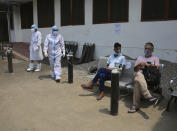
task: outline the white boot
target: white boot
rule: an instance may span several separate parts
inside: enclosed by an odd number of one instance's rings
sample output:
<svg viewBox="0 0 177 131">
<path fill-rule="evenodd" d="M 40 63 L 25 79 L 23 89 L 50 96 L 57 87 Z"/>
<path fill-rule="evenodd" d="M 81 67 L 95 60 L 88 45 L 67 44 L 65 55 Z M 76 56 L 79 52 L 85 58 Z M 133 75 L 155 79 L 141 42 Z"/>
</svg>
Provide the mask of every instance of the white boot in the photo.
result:
<svg viewBox="0 0 177 131">
<path fill-rule="evenodd" d="M 34 69 L 34 63 L 30 63 L 29 65 L 29 69 L 28 67 L 27 72 L 33 71 Z"/>
<path fill-rule="evenodd" d="M 60 76 L 57 75 L 56 78 L 56 82 L 58 82 L 59 84 L 60 80 Z"/>
<path fill-rule="evenodd" d="M 54 79 L 55 79 L 55 75 L 54 71 L 51 75 L 51 78 Z"/>
<path fill-rule="evenodd" d="M 35 71 L 36 72 L 42 71 L 41 70 L 41 63 L 38 63 L 36 68 Z"/>
</svg>

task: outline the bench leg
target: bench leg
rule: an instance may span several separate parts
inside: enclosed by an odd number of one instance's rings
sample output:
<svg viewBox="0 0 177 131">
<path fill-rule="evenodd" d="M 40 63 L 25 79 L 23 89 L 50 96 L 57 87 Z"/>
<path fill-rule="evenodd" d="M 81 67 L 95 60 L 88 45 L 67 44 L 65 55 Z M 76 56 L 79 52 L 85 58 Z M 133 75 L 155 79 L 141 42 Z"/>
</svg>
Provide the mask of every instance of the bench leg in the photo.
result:
<svg viewBox="0 0 177 131">
<path fill-rule="evenodd" d="M 131 95 L 131 89 L 129 88 L 128 87 L 127 92 L 126 94 L 120 94 L 121 99 L 122 97 L 126 97 Z"/>
<path fill-rule="evenodd" d="M 169 111 L 170 107 L 170 104 L 174 97 L 175 96 L 171 96 L 170 100 L 168 102 L 167 106 L 166 111 Z"/>
</svg>

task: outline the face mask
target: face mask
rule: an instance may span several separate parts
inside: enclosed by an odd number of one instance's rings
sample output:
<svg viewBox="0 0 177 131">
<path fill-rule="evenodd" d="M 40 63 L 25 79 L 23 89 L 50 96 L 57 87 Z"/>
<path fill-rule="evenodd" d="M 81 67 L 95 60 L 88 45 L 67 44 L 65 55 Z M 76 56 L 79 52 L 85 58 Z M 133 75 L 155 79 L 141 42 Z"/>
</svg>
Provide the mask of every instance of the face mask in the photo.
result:
<svg viewBox="0 0 177 131">
<path fill-rule="evenodd" d="M 58 31 L 53 31 L 53 35 L 56 36 L 58 35 Z"/>
<path fill-rule="evenodd" d="M 36 31 L 35 30 L 33 27 L 31 30 L 32 33 Z"/>
<path fill-rule="evenodd" d="M 148 57 L 152 56 L 152 51 L 147 49 L 146 48 L 144 52 L 146 57 Z"/>
<path fill-rule="evenodd" d="M 116 57 L 120 55 L 120 52 L 115 52 L 114 55 Z"/>
<path fill-rule="evenodd" d="M 115 58 L 116 57 L 120 55 L 121 51 L 122 50 L 118 50 L 118 51 L 114 53 Z"/>
</svg>

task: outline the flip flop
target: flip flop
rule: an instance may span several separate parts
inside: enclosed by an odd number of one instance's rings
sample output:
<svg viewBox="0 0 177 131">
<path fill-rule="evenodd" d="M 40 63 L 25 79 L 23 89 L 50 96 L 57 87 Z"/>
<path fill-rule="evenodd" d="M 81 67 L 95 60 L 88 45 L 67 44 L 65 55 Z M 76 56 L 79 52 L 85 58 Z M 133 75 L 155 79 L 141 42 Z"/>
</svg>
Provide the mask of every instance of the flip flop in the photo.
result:
<svg viewBox="0 0 177 131">
<path fill-rule="evenodd" d="M 93 89 L 93 87 L 89 87 L 84 84 L 83 84 L 80 86 L 84 89 Z"/>
<path fill-rule="evenodd" d="M 129 111 L 127 112 L 130 113 L 134 113 L 138 111 L 140 109 L 138 108 L 133 107 L 135 106 L 131 106 Z"/>
<path fill-rule="evenodd" d="M 95 99 L 98 101 L 101 100 L 104 96 L 99 96 Z"/>
<path fill-rule="evenodd" d="M 153 96 L 149 98 L 146 99 L 151 102 L 152 102 L 156 100 L 157 98 Z"/>
</svg>

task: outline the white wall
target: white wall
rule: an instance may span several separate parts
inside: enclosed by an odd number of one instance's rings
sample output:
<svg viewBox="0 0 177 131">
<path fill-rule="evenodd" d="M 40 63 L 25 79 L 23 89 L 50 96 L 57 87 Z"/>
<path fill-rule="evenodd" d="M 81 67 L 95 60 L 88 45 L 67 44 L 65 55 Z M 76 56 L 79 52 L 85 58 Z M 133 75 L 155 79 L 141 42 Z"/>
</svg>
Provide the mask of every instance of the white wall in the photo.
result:
<svg viewBox="0 0 177 131">
<path fill-rule="evenodd" d="M 177 36 L 176 38 L 177 32 L 177 21 L 170 21 L 148 22 L 141 22 L 141 0 L 129 0 L 129 22 L 125 23 L 120 23 L 120 34 L 115 34 L 114 28 L 117 23 L 109 24 L 92 24 L 92 0 L 85 0 L 85 25 L 75 26 L 66 26 L 60 27 L 60 31 L 66 41 L 75 41 L 79 42 L 79 46 L 78 55 L 80 57 L 82 49 L 82 45 L 86 42 L 95 43 L 96 45 L 96 50 L 95 54 L 97 57 L 102 56 L 109 55 L 112 53 L 113 47 L 114 42 L 120 42 L 123 47 L 122 52 L 130 57 L 135 58 L 140 55 L 143 55 L 143 47 L 146 42 L 153 42 L 155 46 L 155 50 L 154 54 L 162 59 L 167 60 L 173 62 L 177 62 Z M 30 30 L 22 30 L 21 34 L 19 29 L 19 33 L 15 32 L 16 37 L 16 41 L 21 41 L 30 42 Z M 55 0 L 55 21 L 56 25 L 60 26 L 60 0 Z M 50 32 L 50 28 L 42 28 L 39 30 L 43 33 L 43 38 Z M 36 8 L 35 6 L 34 11 L 35 17 L 37 17 Z M 21 20 L 17 16 L 16 21 Z M 20 28 L 16 25 L 17 30 Z M 32 0 L 35 1 L 37 0 Z"/>
<path fill-rule="evenodd" d="M 15 30 L 11 31 L 12 37 L 11 35 L 12 38 L 11 39 L 16 42 L 21 42 L 22 40 L 23 35 L 22 37 L 21 26 L 21 21 L 20 14 L 20 10 L 19 6 L 15 5 L 17 6 L 13 6 L 13 11 L 14 25 L 14 29 Z"/>
</svg>

